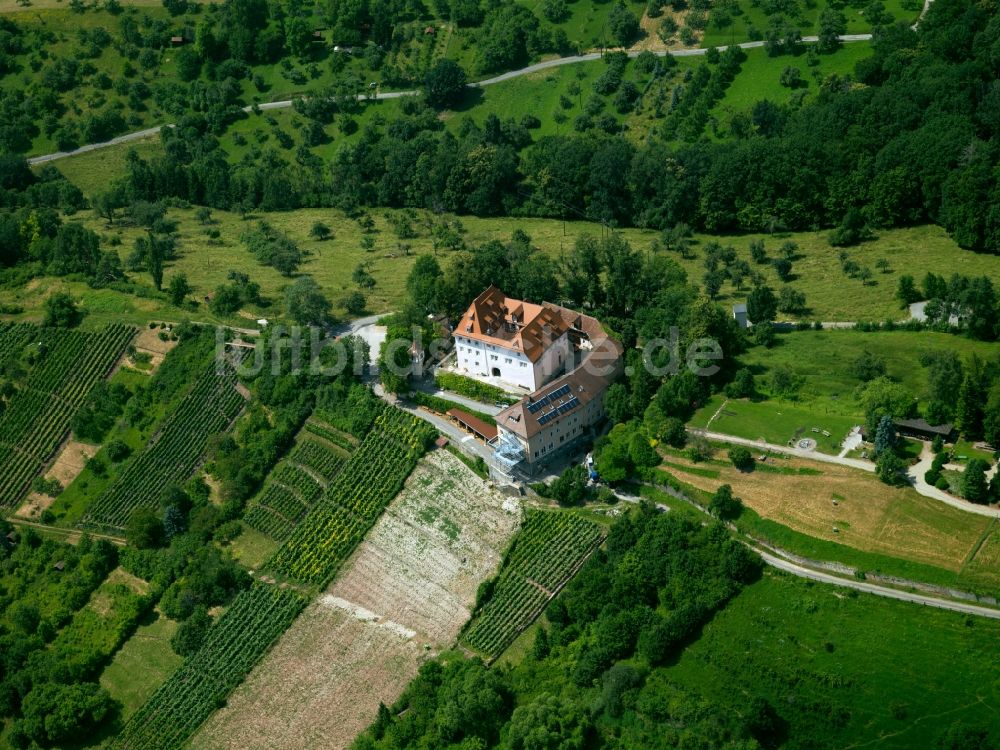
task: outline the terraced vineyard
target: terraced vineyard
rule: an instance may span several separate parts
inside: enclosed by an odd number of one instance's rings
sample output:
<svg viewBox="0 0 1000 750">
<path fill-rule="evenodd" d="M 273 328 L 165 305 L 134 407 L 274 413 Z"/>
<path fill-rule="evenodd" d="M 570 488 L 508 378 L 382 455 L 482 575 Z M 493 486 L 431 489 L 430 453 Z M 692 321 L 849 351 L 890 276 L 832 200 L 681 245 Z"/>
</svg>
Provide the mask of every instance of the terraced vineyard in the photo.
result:
<svg viewBox="0 0 1000 750">
<path fill-rule="evenodd" d="M 482 608 L 465 634 L 464 643 L 491 658 L 496 658 L 506 650 L 522 631 L 536 619 L 548 602 L 568 580 L 583 561 L 602 540 L 602 531 L 596 524 L 569 513 L 550 511 L 528 510 L 523 527 L 505 561 L 492 596 Z"/>
<path fill-rule="evenodd" d="M 320 500 L 294 529 L 267 564 L 267 569 L 278 575 L 308 584 L 323 585 L 329 581 L 375 522 L 398 491 L 433 437 L 434 430 L 424 422 L 397 409 L 386 406 L 376 420 L 374 426 Z"/>
<path fill-rule="evenodd" d="M 111 746 L 117 750 L 167 750 L 182 747 L 199 726 L 219 707 L 294 620 L 306 603 L 306 599 L 294 591 L 264 584 L 258 584 L 239 595 L 211 629 L 204 643 L 149 699 L 131 718 Z"/>
<path fill-rule="evenodd" d="M 295 526 L 313 506 L 348 461 L 350 454 L 342 448 L 316 437 L 308 431 L 303 431 L 297 444 L 285 459 L 276 466 L 259 495 L 249 505 L 244 519 L 247 524 L 281 542 L 290 535 Z"/>
<path fill-rule="evenodd" d="M 164 488 L 170 484 L 183 482 L 192 475 L 202 460 L 211 436 L 227 429 L 243 408 L 245 400 L 236 387 L 236 372 L 229 363 L 212 361 L 202 372 L 186 396 L 167 418 L 159 432 L 153 436 L 143 452 L 124 469 L 106 492 L 97 499 L 83 520 L 84 525 L 113 530 L 124 529 L 133 510 L 138 507 L 155 507 Z"/>
<path fill-rule="evenodd" d="M 34 477 L 40 473 L 68 434 L 73 416 L 97 383 L 109 374 L 135 333 L 133 328 L 123 325 L 111 325 L 99 333 L 40 328 L 28 325 L 0 325 L 0 360 L 6 361 L 19 356 L 27 342 L 37 341 L 34 364 L 27 373 L 23 387 L 12 396 L 0 422 L 0 507 L 12 507 L 24 495 Z"/>
</svg>

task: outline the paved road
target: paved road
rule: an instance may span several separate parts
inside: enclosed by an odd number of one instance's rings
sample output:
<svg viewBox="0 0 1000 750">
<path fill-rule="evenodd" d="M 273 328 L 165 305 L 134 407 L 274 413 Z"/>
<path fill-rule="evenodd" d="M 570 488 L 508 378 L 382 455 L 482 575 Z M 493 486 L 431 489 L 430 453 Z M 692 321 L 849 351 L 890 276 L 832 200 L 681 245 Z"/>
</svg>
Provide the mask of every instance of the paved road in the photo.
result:
<svg viewBox="0 0 1000 750">
<path fill-rule="evenodd" d="M 771 554 L 758 548 L 752 547 L 768 565 L 803 578 L 849 588 L 887 598 L 968 614 L 996 619 L 1000 619 L 1000 610 L 966 603 L 936 598 L 881 586 L 863 581 L 846 579 L 799 565 Z"/>
<path fill-rule="evenodd" d="M 768 443 L 762 440 L 752 440 L 717 432 L 689 428 L 689 432 L 704 437 L 709 440 L 746 446 L 762 451 L 769 451 L 822 462 L 832 463 L 871 472 L 876 468 L 872 462 L 826 454 L 816 451 L 808 451 L 797 448 Z"/>
<path fill-rule="evenodd" d="M 817 451 L 808 451 L 792 447 L 771 444 L 764 441 L 747 439 L 721 433 L 689 428 L 689 432 L 715 441 L 746 446 L 761 451 L 771 451 L 816 461 L 841 465 L 870 472 L 875 472 L 875 464 L 869 461 L 825 454 Z M 1000 508 L 974 504 L 955 497 L 927 484 L 923 478 L 924 474 L 930 467 L 932 456 L 928 458 L 922 454 L 921 461 L 912 467 L 908 476 L 910 483 L 919 494 L 944 503 L 959 510 L 988 517 L 1000 518 Z M 930 453 L 926 444 L 923 452 Z"/>
<path fill-rule="evenodd" d="M 1000 610 L 926 595 L 913 593 L 890 587 L 827 573 L 784 558 L 766 549 L 762 549 L 759 543 L 744 542 L 748 547 L 761 556 L 765 563 L 775 568 L 799 577 L 820 582 L 854 589 L 879 596 L 969 614 L 1000 619 Z M 658 485 L 659 489 L 676 498 L 692 505 L 708 515 L 705 508 L 681 492 L 667 485 Z M 622 499 L 632 503 L 630 497 L 618 495 Z M 736 530 L 734 524 L 727 524 L 732 530 Z"/>
<path fill-rule="evenodd" d="M 373 389 L 376 394 L 390 403 L 428 422 L 451 441 L 455 446 L 473 458 L 482 457 L 488 466 L 492 466 L 493 451 L 452 422 L 424 409 L 387 395 L 381 385 L 377 382 L 372 384 Z"/>
<path fill-rule="evenodd" d="M 1000 518 L 1000 509 L 972 503 L 962 500 L 927 483 L 924 478 L 925 474 L 932 466 L 934 455 L 929 443 L 922 441 L 922 448 L 919 461 L 910 469 L 909 478 L 912 485 L 921 495 L 938 500 L 961 510 L 995 518 Z M 996 470 L 993 466 L 987 476 L 987 480 L 991 478 L 992 474 Z"/>
<path fill-rule="evenodd" d="M 68 157 L 87 153 L 108 147 L 136 141 L 156 135 L 165 127 L 173 127 L 173 124 L 166 124 L 123 135 L 104 142 L 85 145 L 70 151 L 52 153 L 29 158 L 28 163 L 32 165 L 42 164 Z M 556 67 L 601 59 L 602 53 L 595 52 L 582 55 L 563 57 L 545 61 L 487 79 L 467 84 L 471 88 L 480 88 Z M 402 91 L 380 92 L 373 95 L 363 94 L 357 96 L 359 101 L 372 100 L 390 100 L 419 94 L 419 90 L 406 90 Z M 696 48 L 653 52 L 659 56 L 692 57 L 705 55 L 708 48 Z M 292 106 L 294 100 L 282 100 L 243 107 L 243 111 L 251 112 L 255 106 L 261 110 L 272 110 L 286 108 Z M 840 40 L 845 43 L 871 41 L 872 34 L 841 35 Z M 753 41 L 735 45 L 744 49 L 763 48 L 765 41 Z M 806 36 L 801 39 L 806 43 L 816 43 L 817 36 Z M 639 51 L 629 51 L 628 55 L 633 58 L 639 55 Z M 722 46 L 717 49 L 724 50 L 728 46 Z"/>
</svg>

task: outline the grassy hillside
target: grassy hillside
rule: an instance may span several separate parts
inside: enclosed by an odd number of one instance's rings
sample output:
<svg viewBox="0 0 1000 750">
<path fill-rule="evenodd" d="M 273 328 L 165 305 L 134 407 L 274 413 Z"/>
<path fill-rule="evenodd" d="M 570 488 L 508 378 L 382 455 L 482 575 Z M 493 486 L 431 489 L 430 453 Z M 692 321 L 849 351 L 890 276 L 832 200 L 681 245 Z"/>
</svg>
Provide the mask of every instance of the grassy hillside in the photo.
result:
<svg viewBox="0 0 1000 750">
<path fill-rule="evenodd" d="M 871 286 L 844 276 L 836 253 L 828 246 L 825 233 L 813 232 L 764 237 L 766 247 L 772 252 L 788 238 L 800 247 L 790 285 L 807 295 L 807 320 L 899 319 L 906 316 L 894 298 L 898 275 L 905 272 L 984 275 L 1000 282 L 1000 258 L 960 250 L 939 227 L 917 227 L 883 232 L 878 239 L 855 248 L 851 255 L 869 265 L 882 256 L 890 261 L 891 272 L 878 274 Z M 311 209 L 251 216 L 250 221 L 263 218 L 292 237 L 308 255 L 300 271 L 313 277 L 336 306 L 356 287 L 351 275 L 358 264 L 366 263 L 377 284 L 365 292 L 371 312 L 394 310 L 403 300 L 405 278 L 418 255 L 435 251 L 427 224 L 434 219 L 428 212 L 414 212 L 412 222 L 418 237 L 400 241 L 385 218 L 399 211 L 372 211 L 376 225 L 375 248 L 366 252 L 361 243 L 363 233 L 357 222 L 332 209 Z M 176 273 L 185 273 L 194 288 L 193 300 L 201 300 L 226 279 L 229 270 L 246 270 L 273 304 L 249 310 L 246 318 L 276 317 L 282 314 L 282 291 L 291 281 L 270 267 L 258 265 L 238 238 L 248 224 L 237 214 L 213 211 L 213 224 L 204 227 L 195 218 L 195 209 L 171 209 L 168 216 L 178 221 L 179 257 L 165 269 L 166 282 Z M 80 299 L 89 313 L 88 326 L 118 319 L 143 324 L 149 320 L 189 318 L 216 321 L 203 303 L 193 311 L 170 307 L 164 296 L 153 292 L 149 274 L 131 274 L 149 293 L 141 298 L 107 289 L 92 290 L 84 282 L 47 278 L 35 279 L 25 286 L 0 288 L 0 303 L 24 307 L 23 319 L 39 319 L 44 299 L 53 291 L 66 289 Z M 600 235 L 601 226 L 590 222 L 562 222 L 558 220 L 460 217 L 465 245 L 475 246 L 494 239 L 508 239 L 517 227 L 527 232 L 536 246 L 557 259 L 582 234 Z M 701 284 L 703 247 L 712 239 L 735 248 L 739 257 L 749 259 L 749 242 L 757 236 L 729 237 L 699 236 L 690 257 L 670 256 L 689 272 L 690 281 Z M 108 227 L 103 220 L 82 213 L 70 220 L 83 222 L 103 236 L 106 248 L 119 241 L 116 249 L 125 260 L 142 230 L 132 227 Z M 659 233 L 628 228 L 620 233 L 637 248 L 647 249 Z M 749 288 L 735 289 L 727 282 L 717 299 L 724 306 L 744 300 Z M 308 237 L 311 225 L 322 220 L 334 231 L 334 239 L 321 242 Z M 789 359 L 805 367 L 797 345 L 811 346 L 805 338 L 790 338 Z M 781 286 L 771 266 L 757 266 L 769 284 Z M 451 250 L 437 250 L 439 262 L 447 264 Z M 943 339 L 957 346 L 975 346 L 952 338 Z M 211 239 L 205 231 L 218 230 L 219 239 Z M 824 342 L 837 333 L 818 334 Z M 829 339 L 833 342 L 848 342 L 847 337 Z"/>
<path fill-rule="evenodd" d="M 996 725 L 990 717 L 1000 710 L 1000 692 L 991 662 L 982 658 L 1000 634 L 1000 622 L 916 606 L 811 583 L 769 572 L 761 581 L 747 588 L 706 626 L 701 635 L 665 673 L 664 678 L 742 713 L 751 697 L 764 697 L 783 719 L 796 747 L 848 747 L 866 744 L 883 748 L 928 747 L 928 733 L 940 734 L 955 721 L 986 728 Z"/>
</svg>

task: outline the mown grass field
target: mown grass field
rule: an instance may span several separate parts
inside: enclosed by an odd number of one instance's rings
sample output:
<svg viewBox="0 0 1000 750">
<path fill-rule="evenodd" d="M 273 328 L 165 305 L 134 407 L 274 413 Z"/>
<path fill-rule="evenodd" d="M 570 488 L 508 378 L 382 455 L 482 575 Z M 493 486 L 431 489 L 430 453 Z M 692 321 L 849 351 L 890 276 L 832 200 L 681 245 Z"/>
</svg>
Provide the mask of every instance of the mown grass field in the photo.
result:
<svg viewBox="0 0 1000 750">
<path fill-rule="evenodd" d="M 233 557 L 242 565 L 249 570 L 258 570 L 280 545 L 264 534 L 242 523 L 242 533 L 228 545 Z"/>
<path fill-rule="evenodd" d="M 716 394 L 695 415 L 690 424 L 694 426 L 753 440 L 760 440 L 779 445 L 786 445 L 795 438 L 807 438 L 816 440 L 818 451 L 831 454 L 839 453 L 841 444 L 852 427 L 859 423 L 860 419 L 835 413 L 821 405 L 811 404 L 807 407 L 798 407 L 791 403 L 772 401 L 755 402 L 744 399 L 730 400 L 721 394 Z M 824 435 L 823 431 L 830 432 L 829 436 Z M 811 432 L 816 427 L 820 432 Z"/>
<path fill-rule="evenodd" d="M 852 426 L 864 423 L 864 411 L 857 399 L 857 391 L 862 384 L 852 372 L 853 363 L 865 352 L 875 353 L 885 361 L 887 375 L 910 391 L 920 404 L 928 398 L 927 370 L 919 365 L 922 354 L 940 351 L 954 351 L 964 358 L 976 355 L 983 359 L 993 358 L 996 345 L 949 334 L 930 332 L 889 331 L 869 332 L 830 329 L 787 332 L 777 336 L 775 345 L 771 348 L 753 347 L 739 357 L 740 364 L 751 369 L 755 376 L 758 390 L 764 400 L 728 400 L 721 394 L 714 395 L 696 414 L 690 423 L 698 428 L 709 426 L 712 430 L 747 438 L 782 444 L 797 436 L 816 439 L 819 451 L 838 454 L 842 441 Z M 779 369 L 787 369 L 795 382 L 794 392 L 786 394 L 773 393 L 769 374 Z M 955 449 L 956 454 L 992 459 L 991 455 L 965 442 Z M 829 437 L 811 431 L 813 427 L 831 432 Z"/>
<path fill-rule="evenodd" d="M 101 674 L 99 682 L 122 705 L 121 719 L 126 720 L 184 660 L 171 649 L 170 640 L 177 628 L 177 623 L 154 611 L 136 630 L 117 653 Z"/>
<path fill-rule="evenodd" d="M 777 104 L 787 104 L 802 91 L 809 98 L 816 96 L 823 78 L 835 74 L 842 76 L 852 75 L 857 62 L 871 55 L 871 45 L 866 42 L 844 43 L 836 53 L 817 56 L 817 66 L 809 66 L 806 55 L 769 57 L 764 49 L 747 50 L 747 59 L 742 63 L 741 70 L 727 89 L 724 97 L 711 112 L 724 122 L 735 112 L 747 111 L 757 102 L 765 99 Z M 783 86 L 779 82 L 780 75 L 787 66 L 800 69 L 802 83 L 795 89 Z"/>
<path fill-rule="evenodd" d="M 966 512 L 922 496 L 910 488 L 894 488 L 880 482 L 873 474 L 850 468 L 799 459 L 770 460 L 783 469 L 806 469 L 820 473 L 799 474 L 759 470 L 747 473 L 740 472 L 726 461 L 714 461 L 709 464 L 693 464 L 684 457 L 670 455 L 666 469 L 683 482 L 709 493 L 728 483 L 745 505 L 761 517 L 811 537 L 849 546 L 864 552 L 907 560 L 945 570 L 957 577 L 985 537 L 992 536 L 994 525 L 990 518 Z M 1000 589 L 1000 570 L 981 565 L 964 577 L 971 583 L 994 590 Z"/>
<path fill-rule="evenodd" d="M 1000 622 L 849 592 L 767 571 L 762 580 L 746 588 L 706 625 L 699 639 L 686 648 L 676 664 L 665 669 L 663 678 L 743 713 L 751 698 L 762 697 L 790 724 L 786 728 L 798 747 L 869 747 L 906 749 L 929 746 L 955 721 L 995 732 L 1000 693 L 994 661 L 982 655 L 994 653 Z M 944 702 L 952 709 L 942 711 Z"/>
</svg>

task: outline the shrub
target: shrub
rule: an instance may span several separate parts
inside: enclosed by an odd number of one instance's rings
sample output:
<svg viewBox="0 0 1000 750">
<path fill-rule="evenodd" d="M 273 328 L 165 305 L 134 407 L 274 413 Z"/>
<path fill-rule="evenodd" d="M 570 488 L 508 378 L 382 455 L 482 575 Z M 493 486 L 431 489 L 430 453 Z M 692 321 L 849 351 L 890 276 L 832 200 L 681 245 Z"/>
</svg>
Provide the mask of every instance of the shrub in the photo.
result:
<svg viewBox="0 0 1000 750">
<path fill-rule="evenodd" d="M 754 459 L 750 450 L 743 446 L 733 446 L 728 451 L 728 456 L 733 465 L 739 470 L 744 472 L 751 471 L 754 467 Z"/>
</svg>

